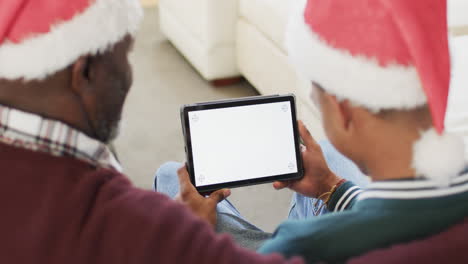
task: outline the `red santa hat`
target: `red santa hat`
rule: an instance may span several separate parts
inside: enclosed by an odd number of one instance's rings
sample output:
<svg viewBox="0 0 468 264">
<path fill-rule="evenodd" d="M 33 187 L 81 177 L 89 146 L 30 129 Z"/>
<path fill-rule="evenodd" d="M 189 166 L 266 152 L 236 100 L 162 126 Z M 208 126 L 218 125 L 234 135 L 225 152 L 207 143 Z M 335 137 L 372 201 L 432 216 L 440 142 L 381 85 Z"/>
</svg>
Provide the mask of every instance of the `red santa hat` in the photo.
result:
<svg viewBox="0 0 468 264">
<path fill-rule="evenodd" d="M 295 9 L 288 26 L 286 44 L 291 61 L 307 79 L 318 83 L 329 93 L 375 112 L 386 109 L 411 109 L 428 104 L 431 110 L 434 128 L 423 133 L 420 140 L 414 146 L 413 165 L 418 175 L 445 181 L 456 175 L 465 167 L 463 141 L 459 138 L 444 132 L 444 122 L 450 82 L 450 59 L 448 41 L 447 10 L 447 0 L 298 0 L 298 5 Z"/>
<path fill-rule="evenodd" d="M 66 67 L 84 54 L 94 54 L 104 51 L 121 40 L 128 34 L 133 35 L 136 31 L 143 14 L 142 9 L 138 0 L 5 0 L 0 0 L 0 78 L 11 79 L 17 79 L 22 78 L 26 80 L 41 79 Z"/>
</svg>

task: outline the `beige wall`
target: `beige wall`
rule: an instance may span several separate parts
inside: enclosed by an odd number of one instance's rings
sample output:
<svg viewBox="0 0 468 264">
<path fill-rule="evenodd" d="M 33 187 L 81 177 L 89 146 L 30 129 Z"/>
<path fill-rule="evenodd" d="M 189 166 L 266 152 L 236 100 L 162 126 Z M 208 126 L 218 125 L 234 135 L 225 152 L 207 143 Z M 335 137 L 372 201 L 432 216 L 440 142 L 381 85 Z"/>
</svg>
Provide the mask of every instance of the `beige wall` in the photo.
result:
<svg viewBox="0 0 468 264">
<path fill-rule="evenodd" d="M 158 2 L 158 0 L 140 0 L 143 6 L 156 6 Z"/>
<path fill-rule="evenodd" d="M 452 27 L 451 29 L 451 33 L 456 36 L 463 35 L 468 35 L 468 26 L 460 26 L 456 27 Z"/>
</svg>

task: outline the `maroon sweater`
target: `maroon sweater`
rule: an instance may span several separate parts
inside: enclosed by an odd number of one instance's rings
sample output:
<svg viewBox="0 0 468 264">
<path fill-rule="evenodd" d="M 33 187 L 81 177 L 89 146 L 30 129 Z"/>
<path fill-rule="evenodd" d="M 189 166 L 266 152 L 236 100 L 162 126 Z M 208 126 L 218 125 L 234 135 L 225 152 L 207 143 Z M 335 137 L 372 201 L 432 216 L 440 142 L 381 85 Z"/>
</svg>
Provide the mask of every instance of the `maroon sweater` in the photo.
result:
<svg viewBox="0 0 468 264">
<path fill-rule="evenodd" d="M 126 177 L 112 170 L 94 168 L 88 164 L 69 157 L 57 157 L 0 144 L 0 169 L 1 173 L 0 196 L 0 263 L 35 263 L 39 264 L 88 263 L 130 263 L 134 264 L 157 263 L 285 263 L 279 255 L 261 256 L 236 246 L 227 235 L 216 235 L 210 226 L 191 214 L 188 209 L 155 192 L 141 190 L 133 187 Z M 303 263 L 296 258 L 290 263 Z"/>
<path fill-rule="evenodd" d="M 395 263 L 402 264 L 425 263 L 423 264 L 440 263 L 468 263 L 468 244 L 467 240 L 468 234 L 468 218 L 464 222 L 446 231 L 431 237 L 424 240 L 420 240 L 405 244 L 395 245 L 387 249 L 380 249 L 357 258 L 353 259 L 349 264 L 368 264 L 372 263 L 387 264 Z"/>
</svg>

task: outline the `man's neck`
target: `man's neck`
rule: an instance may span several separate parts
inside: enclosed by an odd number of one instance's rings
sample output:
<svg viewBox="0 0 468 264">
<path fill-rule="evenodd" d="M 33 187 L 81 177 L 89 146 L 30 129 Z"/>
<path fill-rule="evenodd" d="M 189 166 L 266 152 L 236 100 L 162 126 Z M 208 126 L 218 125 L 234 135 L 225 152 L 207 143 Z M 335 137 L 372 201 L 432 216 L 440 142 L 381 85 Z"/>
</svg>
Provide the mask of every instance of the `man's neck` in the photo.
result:
<svg viewBox="0 0 468 264">
<path fill-rule="evenodd" d="M 404 179 L 416 177 L 416 173 L 412 167 L 413 159 L 413 145 L 419 136 L 417 132 L 415 133 L 403 133 L 385 136 L 384 134 L 379 143 L 372 144 L 377 147 L 372 148 L 368 151 L 366 164 L 367 166 L 368 173 L 373 181 Z"/>
<path fill-rule="evenodd" d="M 0 104 L 23 111 L 39 115 L 45 118 L 51 119 L 63 122 L 76 129 L 90 136 L 92 131 L 83 113 L 82 107 L 78 104 L 76 99 L 73 94 L 68 91 L 63 84 L 68 82 L 63 73 L 46 80 L 26 82 L 19 80 L 12 81 L 0 79 Z"/>
<path fill-rule="evenodd" d="M 398 162 L 388 162 L 385 164 L 377 164 L 371 169 L 369 169 L 369 174 L 372 181 L 394 180 L 403 179 L 415 178 L 416 176 L 414 171 L 411 167 L 403 165 L 399 165 Z"/>
</svg>

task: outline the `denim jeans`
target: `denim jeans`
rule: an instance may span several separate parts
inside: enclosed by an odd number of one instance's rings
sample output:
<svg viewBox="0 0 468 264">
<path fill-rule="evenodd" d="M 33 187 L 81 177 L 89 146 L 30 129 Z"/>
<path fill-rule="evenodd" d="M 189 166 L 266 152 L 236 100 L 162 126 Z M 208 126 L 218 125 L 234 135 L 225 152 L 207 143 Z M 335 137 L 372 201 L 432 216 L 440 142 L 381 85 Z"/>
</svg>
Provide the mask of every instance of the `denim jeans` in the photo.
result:
<svg viewBox="0 0 468 264">
<path fill-rule="evenodd" d="M 255 250 L 261 246 L 265 240 L 270 238 L 272 234 L 263 231 L 259 228 L 245 220 L 233 204 L 228 200 L 224 200 L 217 205 L 218 222 L 215 230 L 220 233 L 230 233 L 237 243 L 244 247 Z M 341 177 L 351 181 L 360 186 L 364 187 L 368 184 L 368 180 L 352 162 L 340 153 L 327 141 L 318 142 L 321 146 L 328 165 L 333 172 Z M 176 196 L 179 191 L 179 184 L 177 174 L 177 170 L 183 165 L 175 162 L 168 162 L 159 168 L 154 179 L 154 186 L 156 191 L 163 193 L 172 198 Z M 288 219 L 293 220 L 306 219 L 327 213 L 326 207 L 321 207 L 322 202 L 316 199 L 307 197 L 294 193 L 291 204 Z"/>
</svg>

